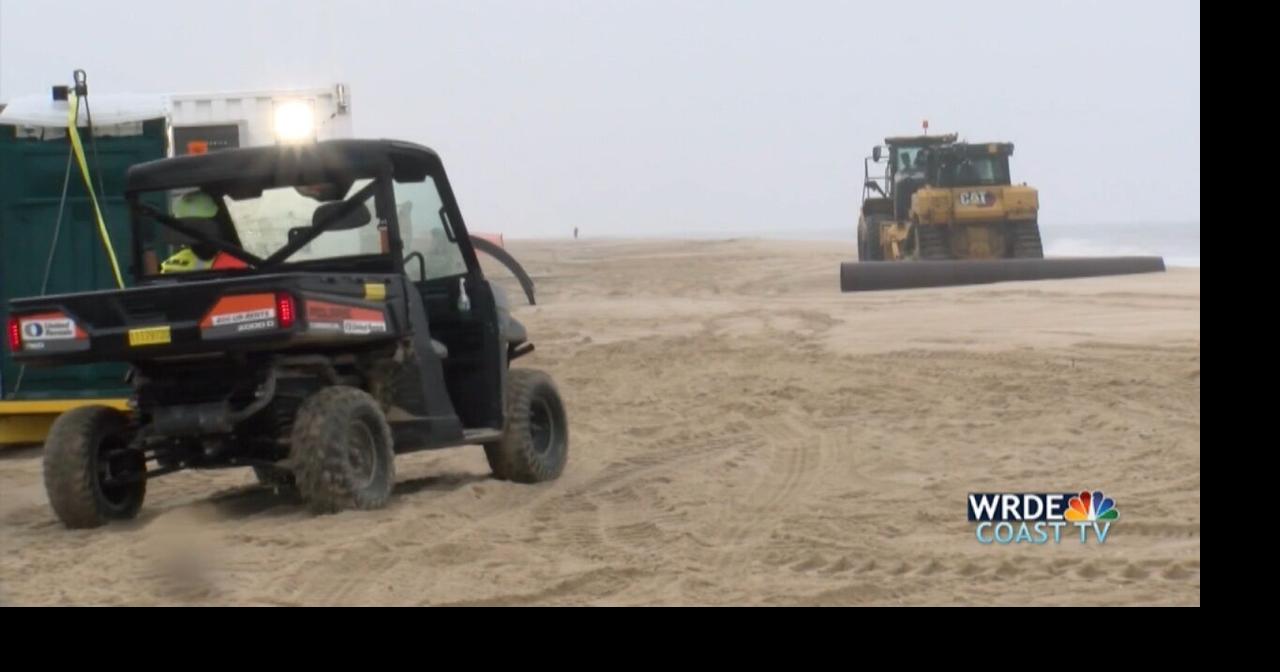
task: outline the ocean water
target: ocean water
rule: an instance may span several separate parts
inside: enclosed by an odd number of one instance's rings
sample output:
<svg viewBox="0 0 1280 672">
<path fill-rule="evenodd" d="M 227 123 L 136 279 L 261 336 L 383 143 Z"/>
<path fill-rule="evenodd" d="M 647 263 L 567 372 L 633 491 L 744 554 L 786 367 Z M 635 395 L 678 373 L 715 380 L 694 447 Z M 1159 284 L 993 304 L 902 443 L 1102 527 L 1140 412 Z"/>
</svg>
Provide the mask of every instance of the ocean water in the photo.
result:
<svg viewBox="0 0 1280 672">
<path fill-rule="evenodd" d="M 1060 226 L 1042 225 L 1042 236 L 1047 256 L 1162 255 L 1169 266 L 1200 266 L 1200 227 L 1198 222 L 1181 224 L 1163 223 L 1113 225 L 1084 225 Z"/>
<path fill-rule="evenodd" d="M 1047 256 L 1065 257 L 1072 256 L 1111 256 L 1152 255 L 1163 256 L 1167 266 L 1200 267 L 1200 228 L 1198 222 L 1186 223 L 1102 224 L 1065 224 L 1041 223 L 1041 234 Z M 856 241 L 856 224 L 844 229 L 835 228 L 724 232 L 693 232 L 683 235 L 672 232 L 662 237 L 720 238 L 741 237 L 754 237 L 770 239 L 827 240 Z"/>
</svg>

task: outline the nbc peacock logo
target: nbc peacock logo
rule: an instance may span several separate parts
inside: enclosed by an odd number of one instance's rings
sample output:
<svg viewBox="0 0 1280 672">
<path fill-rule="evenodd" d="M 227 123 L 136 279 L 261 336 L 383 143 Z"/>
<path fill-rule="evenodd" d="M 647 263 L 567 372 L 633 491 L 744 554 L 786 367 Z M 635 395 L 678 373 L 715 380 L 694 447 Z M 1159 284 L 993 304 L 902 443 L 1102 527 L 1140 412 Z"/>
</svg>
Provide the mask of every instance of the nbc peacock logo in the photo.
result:
<svg viewBox="0 0 1280 672">
<path fill-rule="evenodd" d="M 1106 542 L 1112 525 L 1119 517 L 1116 502 L 1099 490 L 1081 490 L 1067 493 L 969 493 L 967 506 L 968 520 L 976 525 L 975 532 L 977 540 L 983 544 L 1059 544 L 1066 538 L 1078 537 L 1081 544 Z"/>
<path fill-rule="evenodd" d="M 1065 513 L 1065 519 L 1069 522 L 1077 523 L 1082 522 L 1113 521 L 1118 519 L 1118 511 L 1115 507 L 1115 502 L 1110 498 L 1105 497 L 1101 490 L 1091 492 L 1085 490 L 1070 498 L 1069 507 Z"/>
</svg>

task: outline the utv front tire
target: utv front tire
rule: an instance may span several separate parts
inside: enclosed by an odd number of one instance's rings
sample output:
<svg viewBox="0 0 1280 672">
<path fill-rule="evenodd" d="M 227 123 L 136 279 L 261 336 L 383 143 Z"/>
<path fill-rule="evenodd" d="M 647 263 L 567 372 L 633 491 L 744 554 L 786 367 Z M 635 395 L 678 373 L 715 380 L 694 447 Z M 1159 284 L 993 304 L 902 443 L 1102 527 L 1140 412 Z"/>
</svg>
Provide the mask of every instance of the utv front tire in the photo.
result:
<svg viewBox="0 0 1280 672">
<path fill-rule="evenodd" d="M 487 459 L 495 478 L 522 483 L 535 483 L 554 480 L 562 473 L 568 457 L 568 427 L 564 404 L 551 378 L 539 370 L 513 369 L 508 373 L 506 407 L 506 427 L 501 440 L 484 446 Z"/>
<path fill-rule="evenodd" d="M 66 527 L 73 529 L 95 528 L 114 520 L 133 519 L 137 514 L 146 495 L 145 460 L 141 453 L 129 449 L 128 420 L 123 413 L 105 406 L 83 406 L 66 411 L 55 420 L 45 441 L 43 461 L 43 476 L 47 495 L 53 510 Z M 136 477 L 135 482 L 111 483 L 112 479 Z"/>
<path fill-rule="evenodd" d="M 298 410 L 291 436 L 291 458 L 299 492 L 316 512 L 331 513 L 347 509 L 371 510 L 383 507 L 389 500 L 395 480 L 395 470 L 392 433 L 379 404 L 368 394 L 352 387 L 334 386 L 321 389 L 306 400 Z"/>
</svg>

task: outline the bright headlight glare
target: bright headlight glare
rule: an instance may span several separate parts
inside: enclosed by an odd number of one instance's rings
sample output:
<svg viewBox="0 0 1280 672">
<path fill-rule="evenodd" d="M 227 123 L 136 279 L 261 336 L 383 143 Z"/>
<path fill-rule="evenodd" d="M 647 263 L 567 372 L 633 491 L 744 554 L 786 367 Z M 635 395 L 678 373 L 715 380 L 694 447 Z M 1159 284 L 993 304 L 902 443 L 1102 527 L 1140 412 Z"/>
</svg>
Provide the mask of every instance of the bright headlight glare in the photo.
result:
<svg viewBox="0 0 1280 672">
<path fill-rule="evenodd" d="M 277 104 L 275 111 L 275 134 L 278 141 L 283 142 L 302 142 L 313 140 L 315 136 L 315 128 L 314 113 L 311 105 L 305 101 L 285 101 Z"/>
</svg>

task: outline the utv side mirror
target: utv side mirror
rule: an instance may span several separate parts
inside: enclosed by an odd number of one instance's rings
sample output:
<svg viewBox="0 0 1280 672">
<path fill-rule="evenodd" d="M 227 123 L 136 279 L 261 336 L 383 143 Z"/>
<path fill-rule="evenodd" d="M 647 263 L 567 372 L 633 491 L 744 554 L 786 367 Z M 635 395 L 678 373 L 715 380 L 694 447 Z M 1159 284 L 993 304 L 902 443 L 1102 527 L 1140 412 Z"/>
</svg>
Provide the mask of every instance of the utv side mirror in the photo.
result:
<svg viewBox="0 0 1280 672">
<path fill-rule="evenodd" d="M 881 146 L 875 146 L 872 153 L 873 161 L 879 162 L 881 158 Z"/>
<path fill-rule="evenodd" d="M 343 208 L 348 208 L 348 203 L 341 201 L 322 204 L 314 211 L 312 219 L 312 228 L 323 226 L 327 231 L 348 230 L 360 228 L 370 223 L 372 217 L 367 207 L 362 203 L 350 208 L 345 214 L 340 214 Z"/>
</svg>

